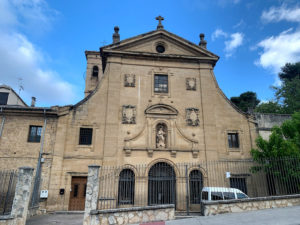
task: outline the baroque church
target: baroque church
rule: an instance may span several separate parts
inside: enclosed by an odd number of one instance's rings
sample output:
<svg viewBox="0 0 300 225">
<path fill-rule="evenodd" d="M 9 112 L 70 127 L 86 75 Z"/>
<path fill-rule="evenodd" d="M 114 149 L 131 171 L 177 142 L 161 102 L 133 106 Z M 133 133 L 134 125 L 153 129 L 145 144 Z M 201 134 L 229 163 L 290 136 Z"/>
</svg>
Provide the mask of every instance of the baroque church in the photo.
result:
<svg viewBox="0 0 300 225">
<path fill-rule="evenodd" d="M 94 164 L 102 166 L 122 166 L 133 167 L 139 164 L 146 165 L 148 171 L 160 163 L 173 168 L 179 163 L 197 163 L 205 161 L 249 159 L 251 149 L 257 136 L 256 123 L 252 117 L 242 112 L 230 102 L 219 87 L 215 78 L 214 69 L 219 57 L 208 50 L 204 34 L 200 34 L 199 44 L 195 44 L 164 29 L 161 21 L 163 17 L 157 17 L 158 22 L 157 29 L 125 40 L 120 40 L 119 27 L 114 27 L 113 43 L 102 47 L 98 50 L 85 52 L 87 63 L 85 89 L 85 98 L 75 105 L 47 107 L 1 105 L 0 132 L 0 169 L 18 168 L 20 166 L 30 166 L 35 168 L 41 179 L 39 189 L 48 191 L 47 198 L 40 200 L 40 207 L 49 211 L 60 210 L 82 210 L 84 202 L 84 194 L 77 194 L 85 191 L 88 165 Z"/>
</svg>

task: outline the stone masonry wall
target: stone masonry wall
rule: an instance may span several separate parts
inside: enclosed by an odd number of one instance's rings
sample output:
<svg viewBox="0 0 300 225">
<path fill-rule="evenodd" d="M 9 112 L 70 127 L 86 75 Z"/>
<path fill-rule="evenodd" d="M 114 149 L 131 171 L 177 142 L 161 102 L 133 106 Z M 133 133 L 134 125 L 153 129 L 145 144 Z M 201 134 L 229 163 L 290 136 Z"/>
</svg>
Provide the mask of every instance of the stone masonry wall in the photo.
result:
<svg viewBox="0 0 300 225">
<path fill-rule="evenodd" d="M 241 212 L 259 210 L 264 209 L 277 208 L 300 205 L 300 195 L 283 196 L 279 196 L 265 197 L 246 199 L 236 200 L 216 201 L 210 202 L 206 201 L 203 205 L 203 212 L 204 216 L 208 216 L 227 213 Z"/>
<path fill-rule="evenodd" d="M 161 206 L 156 206 L 138 207 L 119 209 L 91 211 L 91 221 L 90 225 L 110 225 L 115 224 L 120 225 L 140 223 L 147 222 L 160 221 L 173 220 L 175 217 L 175 212 L 174 205 L 159 205 Z"/>
</svg>

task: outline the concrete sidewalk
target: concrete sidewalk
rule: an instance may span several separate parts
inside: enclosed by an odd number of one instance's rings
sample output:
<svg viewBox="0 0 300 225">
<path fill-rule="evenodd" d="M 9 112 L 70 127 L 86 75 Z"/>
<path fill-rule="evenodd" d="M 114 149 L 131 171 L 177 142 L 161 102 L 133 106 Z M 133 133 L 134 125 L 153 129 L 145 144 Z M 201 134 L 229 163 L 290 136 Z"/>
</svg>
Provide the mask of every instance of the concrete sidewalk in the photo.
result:
<svg viewBox="0 0 300 225">
<path fill-rule="evenodd" d="M 239 225 L 294 225 L 300 225 L 300 206 L 295 206 L 297 207 L 292 207 L 271 209 L 267 209 L 263 210 L 253 211 L 242 213 L 234 213 L 218 215 L 214 216 L 202 217 L 198 217 L 189 219 L 185 219 L 170 221 L 166 221 L 166 225 L 218 225 L 222 224 Z"/>
</svg>

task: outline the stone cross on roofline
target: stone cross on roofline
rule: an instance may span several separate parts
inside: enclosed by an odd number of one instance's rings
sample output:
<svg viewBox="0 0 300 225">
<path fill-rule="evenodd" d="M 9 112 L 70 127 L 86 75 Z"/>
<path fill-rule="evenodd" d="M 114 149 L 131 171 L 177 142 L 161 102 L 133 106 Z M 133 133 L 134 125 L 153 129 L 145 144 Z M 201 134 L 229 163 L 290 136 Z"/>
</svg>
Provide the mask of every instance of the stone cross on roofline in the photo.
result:
<svg viewBox="0 0 300 225">
<path fill-rule="evenodd" d="M 158 26 L 157 24 L 157 29 L 163 29 L 164 28 L 161 22 L 161 21 L 165 19 L 163 17 L 159 15 L 159 16 L 155 18 L 155 19 L 159 21 Z"/>
</svg>

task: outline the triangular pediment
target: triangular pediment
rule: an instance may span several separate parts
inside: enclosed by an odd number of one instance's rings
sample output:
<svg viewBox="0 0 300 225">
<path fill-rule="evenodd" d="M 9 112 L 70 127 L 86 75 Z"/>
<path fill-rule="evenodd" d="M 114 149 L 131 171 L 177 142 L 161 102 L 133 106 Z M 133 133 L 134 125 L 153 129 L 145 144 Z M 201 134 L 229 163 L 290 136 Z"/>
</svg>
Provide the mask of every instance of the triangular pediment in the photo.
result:
<svg viewBox="0 0 300 225">
<path fill-rule="evenodd" d="M 103 51 L 123 52 L 134 53 L 146 53 L 155 55 L 168 56 L 184 56 L 191 57 L 204 58 L 213 60 L 217 61 L 219 57 L 216 55 L 203 48 L 180 37 L 163 29 L 154 31 L 131 38 L 122 41 L 114 44 L 103 47 Z M 158 53 L 156 47 L 159 45 L 163 45 L 166 50 L 162 53 Z"/>
<path fill-rule="evenodd" d="M 153 105 L 149 107 L 145 110 L 145 114 L 160 115 L 177 115 L 178 113 L 178 112 L 174 107 L 164 104 L 155 104 L 157 105 Z"/>
</svg>

